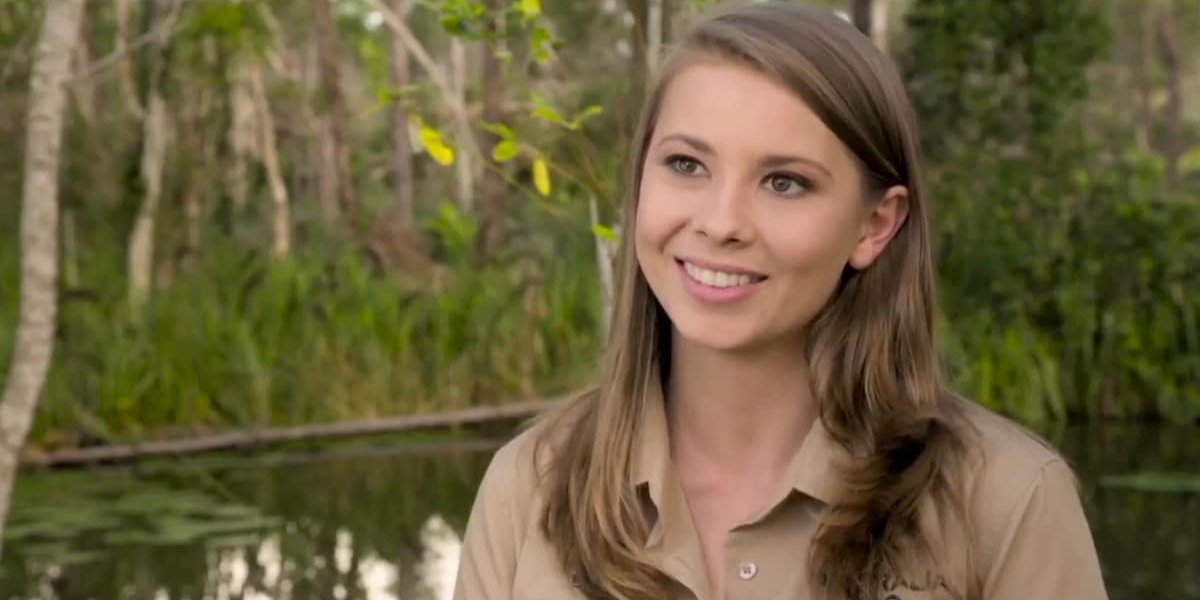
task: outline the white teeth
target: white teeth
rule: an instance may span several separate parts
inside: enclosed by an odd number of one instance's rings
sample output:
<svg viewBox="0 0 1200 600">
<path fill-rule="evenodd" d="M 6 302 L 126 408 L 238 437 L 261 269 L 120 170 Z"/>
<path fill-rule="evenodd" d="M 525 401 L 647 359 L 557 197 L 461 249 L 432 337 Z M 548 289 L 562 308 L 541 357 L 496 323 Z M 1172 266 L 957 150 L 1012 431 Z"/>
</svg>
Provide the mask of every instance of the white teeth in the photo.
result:
<svg viewBox="0 0 1200 600">
<path fill-rule="evenodd" d="M 749 275 L 743 274 L 738 274 L 716 271 L 707 269 L 685 262 L 684 267 L 688 275 L 701 283 L 712 287 L 725 288 L 747 285 L 753 282 L 754 278 Z"/>
</svg>

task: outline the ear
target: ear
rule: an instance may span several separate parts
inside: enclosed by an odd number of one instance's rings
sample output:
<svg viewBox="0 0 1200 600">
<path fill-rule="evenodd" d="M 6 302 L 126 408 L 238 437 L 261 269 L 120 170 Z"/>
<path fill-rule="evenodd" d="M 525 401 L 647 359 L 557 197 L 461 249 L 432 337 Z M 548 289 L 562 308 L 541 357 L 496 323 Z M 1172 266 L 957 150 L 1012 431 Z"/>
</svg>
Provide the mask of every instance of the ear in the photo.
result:
<svg viewBox="0 0 1200 600">
<path fill-rule="evenodd" d="M 908 189 L 904 186 L 897 185 L 888 189 L 882 198 L 872 206 L 862 225 L 860 236 L 849 259 L 849 265 L 858 270 L 866 269 L 877 259 L 907 219 L 909 211 Z"/>
</svg>

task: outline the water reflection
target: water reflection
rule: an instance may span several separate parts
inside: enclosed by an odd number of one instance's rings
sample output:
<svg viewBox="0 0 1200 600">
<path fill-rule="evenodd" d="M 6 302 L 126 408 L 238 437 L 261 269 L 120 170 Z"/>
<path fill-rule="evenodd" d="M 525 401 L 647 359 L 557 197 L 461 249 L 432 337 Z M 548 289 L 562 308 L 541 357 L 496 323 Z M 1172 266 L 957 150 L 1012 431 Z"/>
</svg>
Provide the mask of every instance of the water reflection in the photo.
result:
<svg viewBox="0 0 1200 600">
<path fill-rule="evenodd" d="M 91 598 L 175 600 L 282 600 L 322 598 L 345 600 L 449 600 L 461 549 L 461 536 L 475 491 L 496 443 L 484 442 L 470 448 L 425 446 L 422 452 L 385 447 L 195 460 L 151 468 L 26 475 L 18 482 L 0 575 L 0 600 L 69 600 Z M 1200 599 L 1200 493 L 1164 494 L 1100 485 L 1102 476 L 1147 471 L 1200 473 L 1200 440 L 1194 429 L 1110 428 L 1048 432 L 1048 436 L 1072 458 L 1084 481 L 1083 489 L 1113 600 L 1144 598 Z"/>
</svg>

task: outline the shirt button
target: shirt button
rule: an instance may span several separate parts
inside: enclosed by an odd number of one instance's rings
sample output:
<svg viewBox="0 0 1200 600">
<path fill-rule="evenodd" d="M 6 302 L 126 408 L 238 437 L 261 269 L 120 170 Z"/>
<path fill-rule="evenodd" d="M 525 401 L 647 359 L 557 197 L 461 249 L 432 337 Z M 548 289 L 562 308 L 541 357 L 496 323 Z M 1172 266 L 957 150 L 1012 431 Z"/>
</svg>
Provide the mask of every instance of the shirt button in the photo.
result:
<svg viewBox="0 0 1200 600">
<path fill-rule="evenodd" d="M 740 564 L 738 570 L 738 575 L 741 580 L 751 580 L 757 574 L 758 568 L 754 562 L 747 561 Z"/>
</svg>

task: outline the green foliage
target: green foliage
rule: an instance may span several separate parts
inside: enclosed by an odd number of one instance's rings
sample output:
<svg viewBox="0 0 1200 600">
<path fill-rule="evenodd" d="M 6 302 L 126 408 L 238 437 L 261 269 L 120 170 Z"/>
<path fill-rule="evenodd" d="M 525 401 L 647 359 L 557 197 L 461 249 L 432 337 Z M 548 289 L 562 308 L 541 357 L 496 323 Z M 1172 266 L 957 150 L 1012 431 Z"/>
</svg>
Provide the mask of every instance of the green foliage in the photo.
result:
<svg viewBox="0 0 1200 600">
<path fill-rule="evenodd" d="M 1032 0 L 917 0 L 909 16 L 911 42 L 905 61 L 933 164 L 929 177 L 936 207 L 947 357 L 955 383 L 985 404 L 1032 421 L 1082 414 L 1093 416 L 1158 416 L 1189 423 L 1200 416 L 1200 300 L 1184 291 L 1200 289 L 1200 255 L 1194 242 L 1200 234 L 1200 214 L 1187 194 L 1167 191 L 1160 164 L 1126 147 L 1105 146 L 1080 120 L 1090 93 L 1089 70 L 1107 48 L 1110 32 L 1090 2 L 1069 0 L 1047 4 Z"/>
<path fill-rule="evenodd" d="M 476 158 L 508 179 L 503 245 L 486 262 L 478 257 L 479 214 L 439 201 L 451 193 L 455 169 L 443 168 L 471 149 L 450 125 L 443 99 L 422 75 L 400 90 L 388 81 L 388 28 L 368 26 L 366 2 L 345 0 L 336 4 L 349 81 L 359 81 L 365 101 L 352 110 L 353 166 L 364 214 L 386 215 L 392 135 L 381 107 L 400 101 L 418 124 L 412 131 L 426 149 L 415 167 L 422 244 L 434 266 L 426 273 L 382 274 L 348 239 L 322 229 L 315 203 L 306 86 L 264 63 L 287 184 L 292 195 L 296 255 L 286 262 L 267 259 L 265 183 L 252 174 L 250 204 L 237 210 L 229 203 L 227 72 L 235 56 L 290 58 L 307 36 L 309 15 L 294 3 L 216 0 L 187 4 L 173 42 L 168 90 L 180 135 L 170 158 L 158 236 L 158 288 L 142 316 L 125 312 L 125 243 L 137 209 L 139 128 L 122 106 L 116 78 L 97 79 L 104 115 L 86 128 L 77 120 L 67 130 L 62 203 L 74 220 L 73 250 L 64 254 L 61 324 L 54 362 L 34 437 L 45 445 L 128 439 L 202 429 L 333 420 L 490 402 L 566 389 L 589 372 L 602 338 L 594 240 L 615 241 L 622 182 L 618 176 L 644 81 L 613 48 L 630 34 L 619 10 L 609 14 L 593 3 L 511 0 L 490 13 L 481 0 L 429 0 L 415 5 L 407 20 L 435 55 L 451 36 L 485 43 L 503 56 L 504 122 L 471 122 L 477 133 L 491 133 Z M 1092 0 L 912 0 L 901 58 L 922 119 L 935 209 L 943 315 L 940 329 L 951 381 L 969 396 L 1028 421 L 1089 417 L 1160 417 L 1188 423 L 1200 416 L 1200 254 L 1194 150 L 1182 161 L 1187 185 L 1168 191 L 1162 158 L 1133 150 L 1126 122 L 1097 110 L 1093 67 L 1109 50 L 1114 31 Z M 0 209 L 0 331 L 13 331 L 17 304 L 17 206 Z M 28 3 L 0 1 L 0 37 L 17 45 L 36 12 Z M 201 190 L 199 248 L 186 247 L 183 196 Z M 13 338 L 0 335 L 0 365 L 7 365 Z M 464 98 L 473 116 L 480 98 L 473 83 Z M 111 36 L 111 16 L 100 11 L 96 29 Z M 0 162 L 19 173 L 19 155 L 9 151 Z M 213 106 L 202 111 L 186 103 L 198 95 Z M 594 224 L 584 203 L 594 197 L 599 214 Z"/>
<path fill-rule="evenodd" d="M 442 266 L 430 277 L 388 277 L 374 271 L 361 255 L 313 244 L 290 262 L 272 262 L 261 249 L 236 250 L 226 245 L 155 295 L 140 318 L 129 315 L 120 294 L 97 296 L 72 292 L 62 306 L 59 341 L 34 439 L 49 444 L 77 443 L 91 439 L 138 439 L 157 432 L 327 421 L 486 404 L 563 391 L 576 384 L 596 356 L 599 309 L 595 278 L 584 275 L 590 265 L 590 241 L 585 237 L 566 245 L 547 235 L 562 236 L 562 230 L 544 223 L 494 265 L 478 266 L 472 259 L 478 223 L 447 203 L 428 222 L 429 244 Z M 91 275 L 99 280 L 118 279 L 119 256 L 97 256 Z M 6 294 L 0 300 L 0 324 L 10 322 L 16 297 Z M 4 281 L 15 280 L 14 263 L 5 263 Z M 7 365 L 7 339 L 0 358 Z"/>
</svg>

